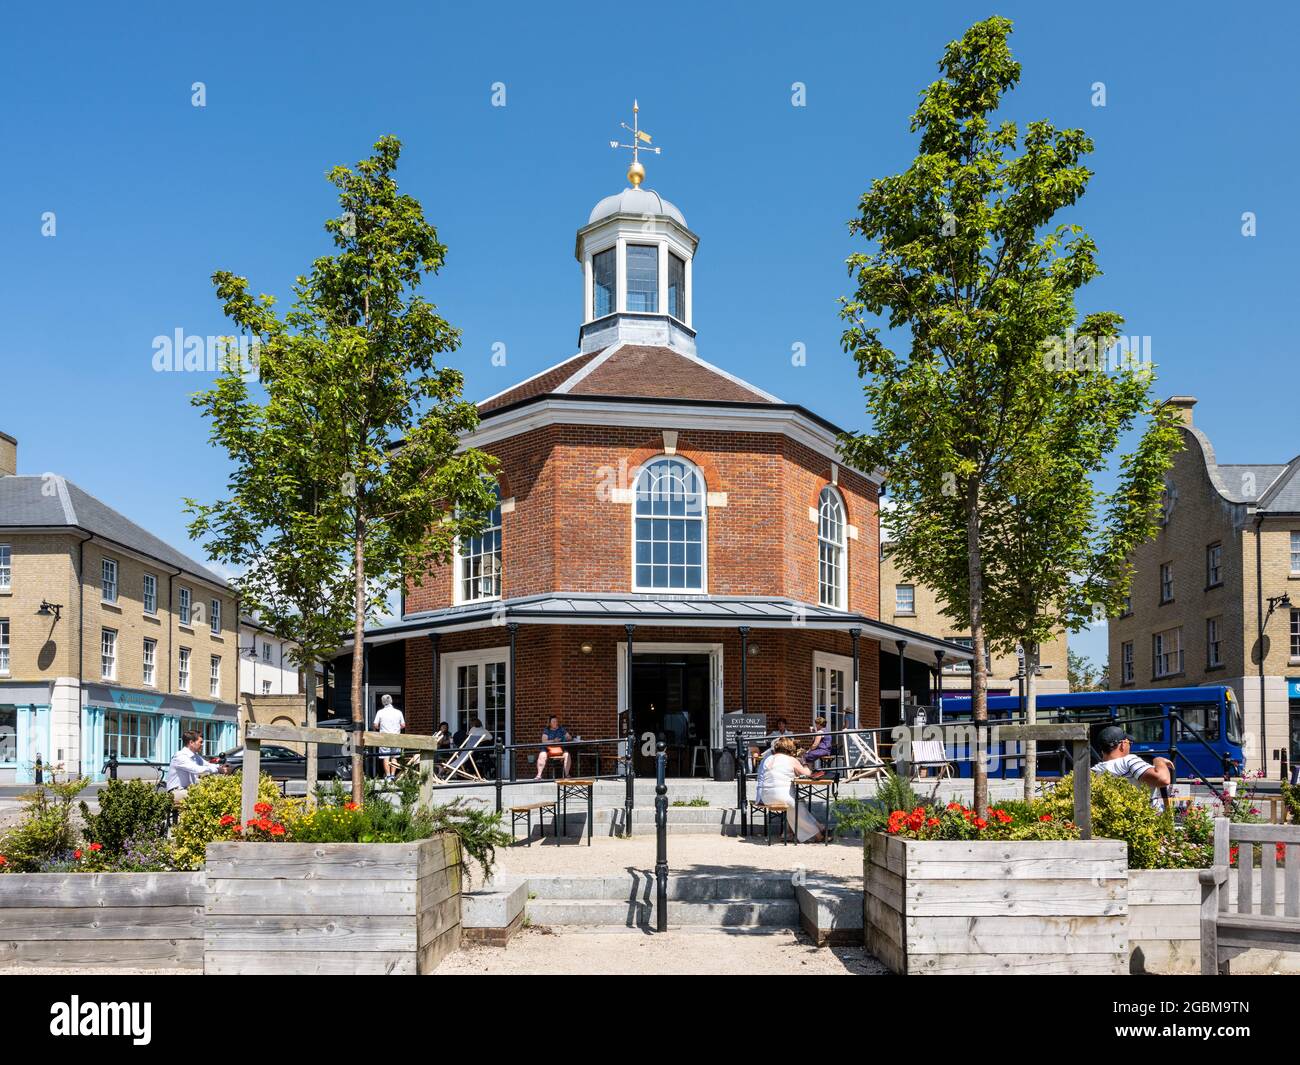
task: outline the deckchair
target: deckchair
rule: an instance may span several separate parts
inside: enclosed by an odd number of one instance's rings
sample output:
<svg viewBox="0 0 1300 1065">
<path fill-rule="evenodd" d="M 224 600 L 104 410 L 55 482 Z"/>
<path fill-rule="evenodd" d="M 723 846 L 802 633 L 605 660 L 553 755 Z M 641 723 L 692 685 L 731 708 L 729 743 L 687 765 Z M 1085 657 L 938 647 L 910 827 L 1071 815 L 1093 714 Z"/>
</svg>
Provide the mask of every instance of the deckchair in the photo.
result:
<svg viewBox="0 0 1300 1065">
<path fill-rule="evenodd" d="M 452 783 L 458 780 L 485 782 L 473 756 L 474 751 L 489 740 L 492 735 L 485 730 L 476 730 L 469 733 L 452 757 L 440 765 L 435 766 L 434 782 L 441 784 Z"/>
<path fill-rule="evenodd" d="M 877 753 L 875 733 L 860 731 L 848 731 L 843 734 L 843 751 L 846 770 L 842 782 L 850 782 L 878 777 L 889 770 Z"/>
</svg>

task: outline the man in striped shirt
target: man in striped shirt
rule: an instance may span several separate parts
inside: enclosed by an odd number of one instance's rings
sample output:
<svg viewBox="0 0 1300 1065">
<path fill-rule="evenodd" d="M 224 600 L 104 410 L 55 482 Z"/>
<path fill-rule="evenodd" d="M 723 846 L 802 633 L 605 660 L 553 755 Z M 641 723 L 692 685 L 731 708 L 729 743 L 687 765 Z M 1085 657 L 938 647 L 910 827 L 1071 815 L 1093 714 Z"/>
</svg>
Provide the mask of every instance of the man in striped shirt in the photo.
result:
<svg viewBox="0 0 1300 1065">
<path fill-rule="evenodd" d="M 1102 729 L 1098 735 L 1098 746 L 1102 753 L 1102 761 L 1092 767 L 1093 772 L 1121 776 L 1133 783 L 1152 788 L 1152 805 L 1163 811 L 1164 805 L 1159 796 L 1159 789 L 1168 787 L 1174 782 L 1174 766 L 1170 760 L 1160 757 L 1153 758 L 1154 765 L 1131 753 L 1131 739 L 1120 726 L 1111 725 Z"/>
</svg>

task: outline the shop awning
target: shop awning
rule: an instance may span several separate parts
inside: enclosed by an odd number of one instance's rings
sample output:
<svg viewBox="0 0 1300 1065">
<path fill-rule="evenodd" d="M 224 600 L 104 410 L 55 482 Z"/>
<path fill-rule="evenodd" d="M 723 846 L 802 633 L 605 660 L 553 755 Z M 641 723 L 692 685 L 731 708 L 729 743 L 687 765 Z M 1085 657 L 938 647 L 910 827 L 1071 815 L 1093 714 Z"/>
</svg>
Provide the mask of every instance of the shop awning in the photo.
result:
<svg viewBox="0 0 1300 1065">
<path fill-rule="evenodd" d="M 605 595 L 554 593 L 465 605 L 414 615 L 366 631 L 366 644 L 380 644 L 427 635 L 518 624 L 633 625 L 640 627 L 681 627 L 774 629 L 801 628 L 847 632 L 856 628 L 862 637 L 880 641 L 887 652 L 897 653 L 897 640 L 907 640 L 905 657 L 933 664 L 936 650 L 944 650 L 947 662 L 973 660 L 972 652 L 962 645 L 861 615 L 779 597 Z"/>
</svg>

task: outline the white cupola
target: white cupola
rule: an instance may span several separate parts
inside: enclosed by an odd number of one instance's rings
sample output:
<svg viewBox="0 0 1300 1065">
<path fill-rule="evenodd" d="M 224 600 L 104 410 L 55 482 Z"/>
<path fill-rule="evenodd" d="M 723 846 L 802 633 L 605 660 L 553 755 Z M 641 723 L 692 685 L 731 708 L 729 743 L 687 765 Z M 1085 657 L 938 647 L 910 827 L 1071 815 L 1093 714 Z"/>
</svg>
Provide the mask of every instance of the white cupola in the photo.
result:
<svg viewBox="0 0 1300 1065">
<path fill-rule="evenodd" d="M 634 101 L 634 126 L 625 126 L 633 135 L 631 145 L 610 144 L 633 150 L 633 161 L 628 171 L 629 188 L 600 200 L 577 235 L 575 256 L 583 269 L 583 322 L 579 336 L 581 352 L 602 350 L 619 342 L 668 347 L 694 356 L 696 335 L 692 327 L 692 261 L 698 242 L 680 210 L 653 190 L 641 187 L 645 172 L 638 158 L 640 151 L 652 151 L 649 135 L 640 129 L 636 117 L 639 110 Z"/>
</svg>

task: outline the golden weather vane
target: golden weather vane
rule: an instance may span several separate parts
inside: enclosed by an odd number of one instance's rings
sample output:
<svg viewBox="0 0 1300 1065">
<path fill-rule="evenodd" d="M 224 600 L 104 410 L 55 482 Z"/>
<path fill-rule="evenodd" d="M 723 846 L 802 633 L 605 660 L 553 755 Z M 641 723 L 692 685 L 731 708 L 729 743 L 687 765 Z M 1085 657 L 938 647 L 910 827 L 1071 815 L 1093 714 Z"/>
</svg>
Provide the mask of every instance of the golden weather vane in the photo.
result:
<svg viewBox="0 0 1300 1065">
<path fill-rule="evenodd" d="M 639 187 L 645 177 L 645 170 L 639 161 L 639 151 L 643 150 L 661 155 L 661 147 L 651 145 L 651 135 L 639 128 L 639 105 L 634 98 L 633 112 L 634 116 L 633 126 L 624 122 L 619 124 L 632 134 L 632 143 L 623 144 L 616 140 L 609 141 L 611 149 L 632 149 L 632 162 L 627 173 L 628 180 L 633 187 Z"/>
</svg>

